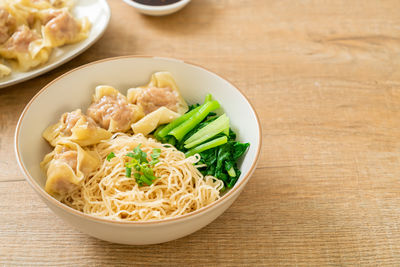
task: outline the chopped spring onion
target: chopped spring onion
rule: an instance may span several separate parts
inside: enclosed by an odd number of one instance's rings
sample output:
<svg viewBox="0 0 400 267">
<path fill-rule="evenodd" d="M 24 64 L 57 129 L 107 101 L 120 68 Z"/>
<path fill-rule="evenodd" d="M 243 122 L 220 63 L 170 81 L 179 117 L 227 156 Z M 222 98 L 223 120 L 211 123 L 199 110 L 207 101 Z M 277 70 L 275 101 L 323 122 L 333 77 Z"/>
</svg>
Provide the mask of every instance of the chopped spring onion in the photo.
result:
<svg viewBox="0 0 400 267">
<path fill-rule="evenodd" d="M 106 160 L 109 161 L 113 158 L 116 157 L 114 152 L 111 152 L 107 155 Z"/>
</svg>

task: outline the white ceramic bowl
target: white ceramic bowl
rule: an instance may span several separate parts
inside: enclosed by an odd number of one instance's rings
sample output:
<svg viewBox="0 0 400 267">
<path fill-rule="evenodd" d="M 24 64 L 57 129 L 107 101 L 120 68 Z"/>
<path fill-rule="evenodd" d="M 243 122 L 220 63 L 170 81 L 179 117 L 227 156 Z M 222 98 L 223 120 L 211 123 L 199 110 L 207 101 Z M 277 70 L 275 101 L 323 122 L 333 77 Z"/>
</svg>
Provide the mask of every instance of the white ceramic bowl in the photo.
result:
<svg viewBox="0 0 400 267">
<path fill-rule="evenodd" d="M 131 0 L 123 0 L 125 3 L 133 7 L 141 13 L 148 15 L 157 16 L 161 16 L 171 14 L 178 11 L 188 4 L 191 0 L 181 0 L 178 2 L 172 4 L 159 6 L 154 6 L 142 4 L 136 2 Z"/>
<path fill-rule="evenodd" d="M 261 142 L 261 131 L 259 121 L 255 111 L 244 95 L 230 83 L 217 75 L 201 67 L 184 62 L 180 60 L 155 57 L 146 57 L 128 56 L 107 59 L 91 63 L 77 68 L 63 75 L 51 82 L 35 95 L 25 108 L 18 122 L 15 135 L 15 149 L 18 162 L 27 180 L 33 188 L 54 213 L 77 229 L 92 236 L 111 242 L 127 244 L 151 244 L 164 242 L 179 238 L 194 232 L 210 223 L 225 211 L 239 195 L 255 169 L 260 152 Z M 61 203 L 45 192 L 44 187 L 46 178 L 39 165 L 45 154 L 51 151 L 51 148 L 41 136 L 44 129 L 49 125 L 56 122 L 63 113 L 79 108 L 85 111 L 89 104 L 96 85 L 103 84 L 111 85 L 125 93 L 128 88 L 146 83 L 149 79 L 151 74 L 157 71 L 168 71 L 172 73 L 185 100 L 190 104 L 203 102 L 206 93 L 211 93 L 215 99 L 220 102 L 224 112 L 230 117 L 232 128 L 237 132 L 238 140 L 252 144 L 239 165 L 242 173 L 236 185 L 217 201 L 197 211 L 178 217 L 162 220 L 146 222 L 117 222 L 84 214 Z"/>
</svg>

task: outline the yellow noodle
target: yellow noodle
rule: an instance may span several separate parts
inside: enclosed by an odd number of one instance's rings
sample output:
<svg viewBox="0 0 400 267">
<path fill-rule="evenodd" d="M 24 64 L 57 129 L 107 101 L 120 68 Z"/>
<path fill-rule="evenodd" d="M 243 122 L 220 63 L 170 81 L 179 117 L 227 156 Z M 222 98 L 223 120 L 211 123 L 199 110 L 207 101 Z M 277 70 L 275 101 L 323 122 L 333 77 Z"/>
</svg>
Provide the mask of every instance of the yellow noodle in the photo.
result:
<svg viewBox="0 0 400 267">
<path fill-rule="evenodd" d="M 164 219 L 181 215 L 200 209 L 215 201 L 220 197 L 219 191 L 223 186 L 223 182 L 211 176 L 204 177 L 194 165 L 201 158 L 197 155 L 186 158 L 184 154 L 171 145 L 162 144 L 153 139 L 144 137 L 142 134 L 132 135 L 117 133 L 109 140 L 105 140 L 90 149 L 97 152 L 102 160 L 102 164 L 99 169 L 89 175 L 79 186 L 64 197 L 61 201 L 71 207 L 88 214 L 113 220 L 134 221 L 144 221 Z M 131 158 L 124 156 L 140 144 L 141 149 L 149 155 L 154 148 L 161 148 L 160 162 L 153 167 L 154 175 L 158 178 L 149 186 L 139 186 L 133 178 L 125 177 L 125 164 Z M 116 157 L 109 161 L 105 159 L 110 152 L 114 152 Z"/>
</svg>

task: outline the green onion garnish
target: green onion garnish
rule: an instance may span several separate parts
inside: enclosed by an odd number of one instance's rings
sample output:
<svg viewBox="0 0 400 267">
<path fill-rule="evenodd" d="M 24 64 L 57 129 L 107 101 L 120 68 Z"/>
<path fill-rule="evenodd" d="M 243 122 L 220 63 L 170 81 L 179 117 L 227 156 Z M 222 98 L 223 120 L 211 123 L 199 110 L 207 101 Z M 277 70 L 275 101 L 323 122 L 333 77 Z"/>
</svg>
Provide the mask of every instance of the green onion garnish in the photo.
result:
<svg viewBox="0 0 400 267">
<path fill-rule="evenodd" d="M 115 152 L 111 152 L 107 155 L 106 160 L 109 161 L 113 158 L 116 157 L 114 153 Z"/>
<path fill-rule="evenodd" d="M 132 152 L 127 153 L 126 156 L 131 158 L 131 160 L 125 163 L 126 173 L 126 177 L 132 177 L 132 174 L 139 186 L 141 186 L 145 184 L 150 185 L 157 179 L 151 166 L 159 162 L 159 157 L 161 153 L 161 149 L 154 148 L 150 156 L 152 160 L 148 163 L 147 157 L 147 153 L 140 149 L 141 144 L 134 148 Z"/>
<path fill-rule="evenodd" d="M 131 175 L 132 169 L 128 167 L 126 167 L 126 177 L 131 178 Z"/>
</svg>

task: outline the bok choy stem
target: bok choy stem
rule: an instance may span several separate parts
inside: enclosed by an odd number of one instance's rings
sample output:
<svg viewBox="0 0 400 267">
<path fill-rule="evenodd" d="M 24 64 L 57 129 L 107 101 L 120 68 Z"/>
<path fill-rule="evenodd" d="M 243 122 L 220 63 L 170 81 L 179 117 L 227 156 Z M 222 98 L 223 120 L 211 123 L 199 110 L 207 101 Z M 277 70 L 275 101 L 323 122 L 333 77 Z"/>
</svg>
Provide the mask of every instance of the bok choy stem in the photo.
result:
<svg viewBox="0 0 400 267">
<path fill-rule="evenodd" d="M 167 134 L 172 135 L 179 141 L 181 141 L 185 135 L 203 120 L 212 111 L 219 108 L 220 106 L 218 102 L 214 100 L 215 101 L 211 101 L 207 102 L 201 106 L 200 105 L 200 109 L 187 119 L 178 126 L 174 128 Z M 167 127 L 169 126 L 167 125 L 163 130 Z M 191 112 L 187 113 L 188 114 Z M 180 117 L 181 118 L 184 116 Z"/>
<path fill-rule="evenodd" d="M 225 115 L 227 114 L 223 114 L 213 121 L 204 127 L 199 130 L 194 134 L 187 139 L 184 143 L 186 149 L 189 149 L 208 140 L 218 134 L 222 132 L 226 131 L 227 128 L 229 132 L 229 118 Z"/>
<path fill-rule="evenodd" d="M 204 151 L 227 143 L 227 139 L 228 140 L 226 136 L 222 136 L 222 137 L 217 138 L 203 144 L 197 146 L 193 148 L 185 153 L 186 157 L 192 156 L 193 155 Z"/>
<path fill-rule="evenodd" d="M 170 131 L 178 126 L 184 122 L 194 114 L 200 110 L 201 106 L 198 107 L 181 116 L 170 123 L 168 124 L 159 131 L 156 134 L 157 137 L 162 138 L 163 138 L 168 135 Z"/>
</svg>

